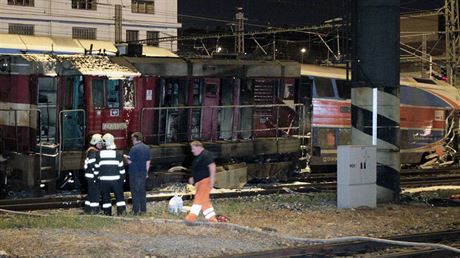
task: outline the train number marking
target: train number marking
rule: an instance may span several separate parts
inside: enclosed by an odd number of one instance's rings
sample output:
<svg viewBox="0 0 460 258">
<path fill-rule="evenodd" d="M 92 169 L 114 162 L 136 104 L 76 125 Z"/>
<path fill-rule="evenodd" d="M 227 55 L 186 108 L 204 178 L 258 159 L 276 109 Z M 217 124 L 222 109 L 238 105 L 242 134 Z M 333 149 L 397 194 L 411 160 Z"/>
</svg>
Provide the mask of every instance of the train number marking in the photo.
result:
<svg viewBox="0 0 460 258">
<path fill-rule="evenodd" d="M 127 124 L 125 123 L 103 123 L 102 125 L 102 129 L 103 131 L 116 130 L 123 130 L 127 129 Z"/>
</svg>

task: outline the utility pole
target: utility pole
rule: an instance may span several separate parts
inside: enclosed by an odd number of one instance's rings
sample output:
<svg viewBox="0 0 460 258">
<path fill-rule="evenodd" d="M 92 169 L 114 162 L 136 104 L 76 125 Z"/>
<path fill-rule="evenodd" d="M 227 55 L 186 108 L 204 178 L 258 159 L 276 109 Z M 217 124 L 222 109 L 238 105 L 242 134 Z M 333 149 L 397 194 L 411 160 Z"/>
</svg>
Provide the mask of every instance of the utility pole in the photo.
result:
<svg viewBox="0 0 460 258">
<path fill-rule="evenodd" d="M 115 5 L 115 43 L 121 43 L 122 41 L 122 6 L 120 5 Z"/>
<path fill-rule="evenodd" d="M 445 0 L 444 12 L 445 18 L 446 47 L 446 57 L 447 61 L 446 64 L 447 75 L 449 80 L 449 83 L 457 87 L 456 83 L 456 79 L 457 69 L 459 62 L 459 58 L 457 54 L 459 45 L 459 38 L 458 34 L 460 29 L 459 17 L 458 6 L 458 0 Z"/>
<path fill-rule="evenodd" d="M 239 7 L 236 10 L 235 20 L 236 22 L 236 28 L 235 32 L 236 36 L 235 41 L 235 51 L 237 55 L 242 54 L 244 54 L 245 50 L 244 41 L 244 19 L 245 21 L 244 15 L 243 8 Z"/>
</svg>

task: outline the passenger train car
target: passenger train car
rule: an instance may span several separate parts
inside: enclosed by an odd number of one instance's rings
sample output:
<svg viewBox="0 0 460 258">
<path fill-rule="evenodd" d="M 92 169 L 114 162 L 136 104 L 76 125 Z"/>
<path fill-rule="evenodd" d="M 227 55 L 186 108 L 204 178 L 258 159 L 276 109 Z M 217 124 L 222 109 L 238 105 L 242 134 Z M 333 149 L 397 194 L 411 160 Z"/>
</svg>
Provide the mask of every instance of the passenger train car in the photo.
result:
<svg viewBox="0 0 460 258">
<path fill-rule="evenodd" d="M 444 81 L 424 78 L 417 78 L 401 75 L 400 86 L 400 142 L 401 164 L 407 166 L 422 165 L 427 162 L 431 154 L 436 152 L 442 162 L 452 161 L 458 149 L 457 142 L 459 125 L 458 120 L 460 108 L 460 98 L 458 90 Z M 337 158 L 336 146 L 351 144 L 351 90 L 346 81 L 346 69 L 308 65 L 301 65 L 301 80 L 299 86 L 297 99 L 309 106 L 308 119 L 307 125 L 311 134 L 311 143 L 312 155 L 310 165 L 315 166 L 335 165 Z"/>
</svg>

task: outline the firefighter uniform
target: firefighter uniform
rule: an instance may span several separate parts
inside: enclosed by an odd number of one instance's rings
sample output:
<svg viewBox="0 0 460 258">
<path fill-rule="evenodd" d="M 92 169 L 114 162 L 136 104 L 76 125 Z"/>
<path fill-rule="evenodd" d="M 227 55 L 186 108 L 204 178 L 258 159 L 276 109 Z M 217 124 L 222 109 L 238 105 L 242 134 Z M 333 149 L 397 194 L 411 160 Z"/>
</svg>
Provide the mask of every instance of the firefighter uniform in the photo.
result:
<svg viewBox="0 0 460 258">
<path fill-rule="evenodd" d="M 123 193 L 123 183 L 125 179 L 125 173 L 124 166 L 121 154 L 117 153 L 115 145 L 113 141 L 113 136 L 106 134 L 103 138 L 106 149 L 100 151 L 96 158 L 95 170 L 98 172 L 98 179 L 100 183 L 100 187 L 102 192 L 102 205 L 105 216 L 106 215 L 112 216 L 112 207 L 110 193 L 112 192 L 115 194 L 117 210 L 117 215 L 121 215 L 125 213 L 126 209 L 126 205 Z"/>
<path fill-rule="evenodd" d="M 99 189 L 97 185 L 96 179 L 97 175 L 94 169 L 94 166 L 96 161 L 96 157 L 99 150 L 94 147 L 90 147 L 87 151 L 87 153 L 84 165 L 85 173 L 85 178 L 87 182 L 88 190 L 87 200 L 85 202 L 85 212 L 90 213 L 97 213 L 99 210 Z"/>
</svg>

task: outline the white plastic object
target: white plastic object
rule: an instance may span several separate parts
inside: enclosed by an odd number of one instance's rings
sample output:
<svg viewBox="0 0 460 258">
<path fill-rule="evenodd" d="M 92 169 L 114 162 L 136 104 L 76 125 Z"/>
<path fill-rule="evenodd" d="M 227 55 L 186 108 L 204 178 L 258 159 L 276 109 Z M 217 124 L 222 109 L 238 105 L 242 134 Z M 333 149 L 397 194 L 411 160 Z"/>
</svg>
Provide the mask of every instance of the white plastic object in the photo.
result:
<svg viewBox="0 0 460 258">
<path fill-rule="evenodd" d="M 171 213 L 176 214 L 181 213 L 183 209 L 183 203 L 182 196 L 176 195 L 170 199 L 168 207 L 168 211 Z"/>
</svg>

